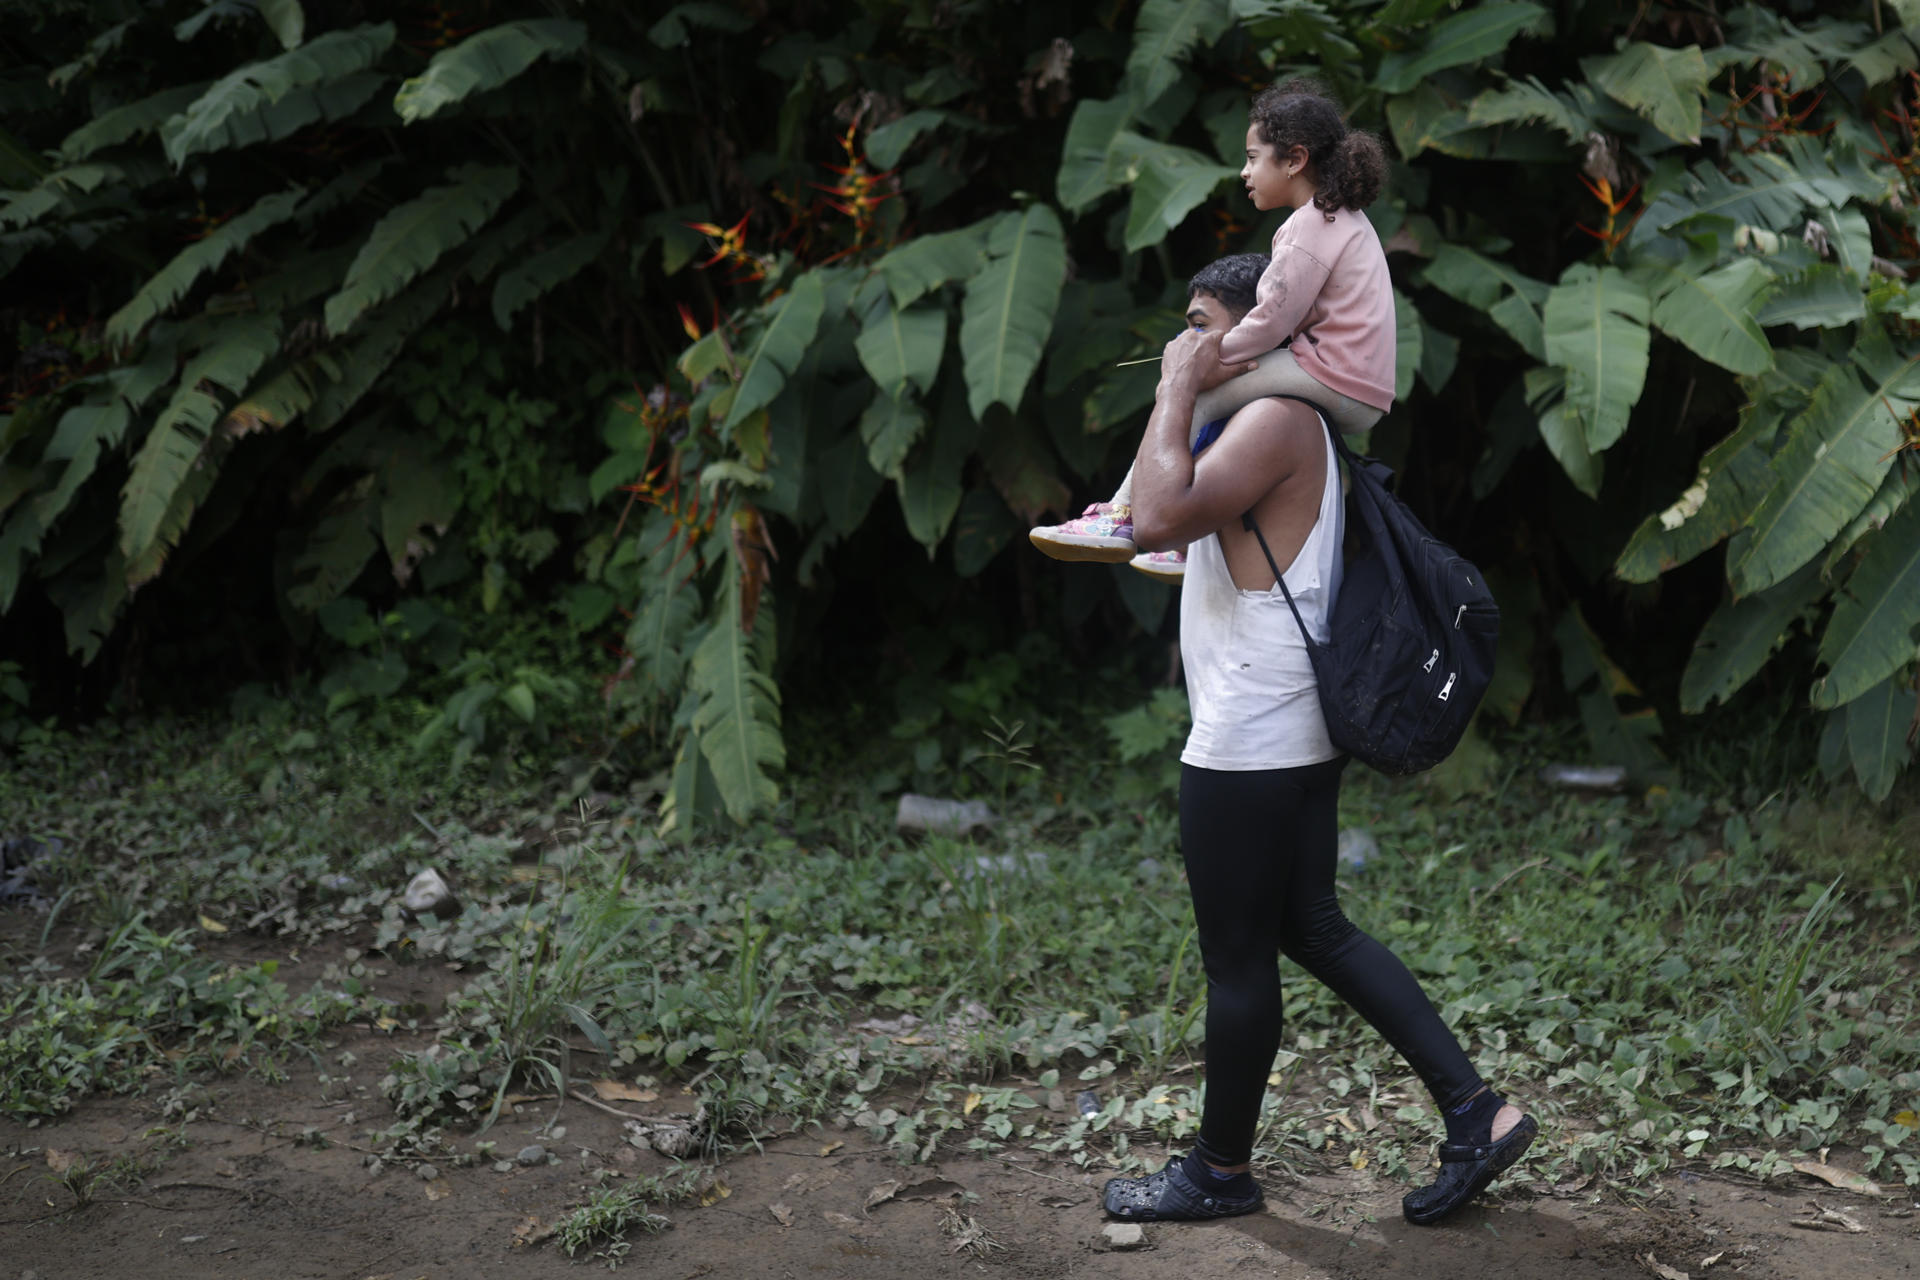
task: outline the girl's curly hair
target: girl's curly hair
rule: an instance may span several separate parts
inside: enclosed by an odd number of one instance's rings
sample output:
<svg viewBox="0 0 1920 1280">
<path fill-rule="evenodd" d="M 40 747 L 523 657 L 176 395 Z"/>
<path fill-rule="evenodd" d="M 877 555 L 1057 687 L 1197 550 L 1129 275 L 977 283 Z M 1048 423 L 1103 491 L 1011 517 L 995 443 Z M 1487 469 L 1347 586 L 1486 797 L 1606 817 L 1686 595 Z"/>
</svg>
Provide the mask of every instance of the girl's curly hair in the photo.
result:
<svg viewBox="0 0 1920 1280">
<path fill-rule="evenodd" d="M 1295 78 L 1265 90 L 1255 97 L 1249 114 L 1263 141 L 1283 154 L 1297 145 L 1305 148 L 1317 180 L 1316 206 L 1329 213 L 1339 209 L 1363 209 L 1377 198 L 1385 181 L 1386 163 L 1383 147 L 1373 134 L 1348 128 L 1338 105 L 1316 81 Z"/>
</svg>

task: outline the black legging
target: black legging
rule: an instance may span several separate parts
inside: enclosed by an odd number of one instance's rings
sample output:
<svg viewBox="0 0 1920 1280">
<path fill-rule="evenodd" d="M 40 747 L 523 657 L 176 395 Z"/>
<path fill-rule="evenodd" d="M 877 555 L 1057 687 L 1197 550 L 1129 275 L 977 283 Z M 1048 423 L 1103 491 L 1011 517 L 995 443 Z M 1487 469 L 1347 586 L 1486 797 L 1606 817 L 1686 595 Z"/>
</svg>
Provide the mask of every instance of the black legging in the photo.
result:
<svg viewBox="0 0 1920 1280">
<path fill-rule="evenodd" d="M 1198 1150 L 1215 1165 L 1228 1166 L 1249 1161 L 1263 1093 L 1282 1037 L 1282 997 L 1276 958 L 1282 952 L 1324 983 L 1365 1018 L 1411 1065 L 1445 1111 L 1478 1092 L 1483 1082 L 1403 962 L 1345 918 L 1336 897 L 1337 796 L 1344 758 L 1291 769 L 1231 773 L 1183 765 L 1180 798 L 1181 841 L 1208 984 L 1206 1024 L 1206 1092 Z"/>
</svg>

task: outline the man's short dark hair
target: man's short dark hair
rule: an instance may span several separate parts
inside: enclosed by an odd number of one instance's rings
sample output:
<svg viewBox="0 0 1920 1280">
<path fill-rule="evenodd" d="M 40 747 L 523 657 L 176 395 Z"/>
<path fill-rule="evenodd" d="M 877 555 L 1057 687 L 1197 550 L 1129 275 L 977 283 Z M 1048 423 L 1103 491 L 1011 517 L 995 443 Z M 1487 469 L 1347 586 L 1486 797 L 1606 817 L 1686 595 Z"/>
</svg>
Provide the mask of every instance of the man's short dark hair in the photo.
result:
<svg viewBox="0 0 1920 1280">
<path fill-rule="evenodd" d="M 1232 312 L 1243 314 L 1255 306 L 1258 281 L 1269 263 L 1269 257 L 1259 254 L 1236 254 L 1219 258 L 1196 273 L 1189 282 L 1189 299 L 1203 293 L 1215 297 Z"/>
</svg>

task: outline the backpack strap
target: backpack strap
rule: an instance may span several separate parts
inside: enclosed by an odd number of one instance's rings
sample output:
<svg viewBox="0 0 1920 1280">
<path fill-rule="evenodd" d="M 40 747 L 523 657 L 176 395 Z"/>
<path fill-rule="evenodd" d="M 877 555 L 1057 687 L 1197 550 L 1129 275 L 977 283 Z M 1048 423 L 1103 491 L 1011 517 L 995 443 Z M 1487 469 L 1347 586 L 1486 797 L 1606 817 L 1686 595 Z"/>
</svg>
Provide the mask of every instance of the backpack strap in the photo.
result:
<svg viewBox="0 0 1920 1280">
<path fill-rule="evenodd" d="M 1296 620 L 1297 627 L 1310 651 L 1324 647 L 1315 641 L 1305 626 L 1303 618 L 1285 582 L 1284 577 L 1250 509 L 1240 517 L 1243 528 L 1253 533 Z M 1278 395 L 1270 398 L 1294 400 L 1314 410 L 1326 429 L 1339 457 L 1347 462 L 1351 469 L 1358 469 L 1359 460 L 1333 426 L 1331 417 L 1323 407 L 1308 398 L 1292 395 Z"/>
</svg>

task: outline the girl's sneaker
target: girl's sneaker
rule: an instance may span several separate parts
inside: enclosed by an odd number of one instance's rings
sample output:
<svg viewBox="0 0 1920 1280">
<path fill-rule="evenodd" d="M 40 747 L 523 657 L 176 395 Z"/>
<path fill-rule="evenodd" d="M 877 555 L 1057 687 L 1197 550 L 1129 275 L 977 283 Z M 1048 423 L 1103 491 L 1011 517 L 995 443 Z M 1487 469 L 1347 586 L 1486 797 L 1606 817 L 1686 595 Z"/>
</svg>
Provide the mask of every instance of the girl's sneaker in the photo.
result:
<svg viewBox="0 0 1920 1280">
<path fill-rule="evenodd" d="M 1081 517 L 1053 526 L 1039 526 L 1030 530 L 1030 541 L 1046 555 L 1062 561 L 1120 563 L 1132 560 L 1137 552 L 1133 539 L 1130 507 L 1122 504 L 1096 503 L 1086 508 Z"/>
<path fill-rule="evenodd" d="M 1138 554 L 1130 560 L 1131 567 L 1149 576 L 1178 586 L 1183 582 L 1185 567 L 1185 553 L 1178 551 L 1162 551 Z"/>
</svg>

